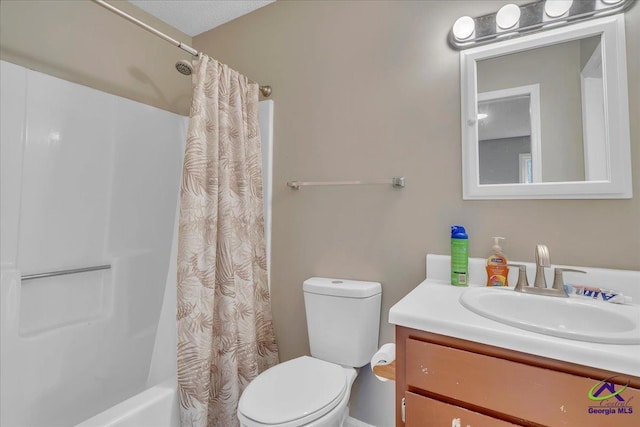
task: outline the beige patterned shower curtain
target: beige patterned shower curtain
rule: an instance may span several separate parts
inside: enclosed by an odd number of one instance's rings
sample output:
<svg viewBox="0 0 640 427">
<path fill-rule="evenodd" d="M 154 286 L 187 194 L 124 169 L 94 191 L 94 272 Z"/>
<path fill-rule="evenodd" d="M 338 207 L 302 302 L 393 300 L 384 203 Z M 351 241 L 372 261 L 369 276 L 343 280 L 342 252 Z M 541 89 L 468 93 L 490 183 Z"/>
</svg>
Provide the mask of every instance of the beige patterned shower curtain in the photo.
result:
<svg viewBox="0 0 640 427">
<path fill-rule="evenodd" d="M 184 162 L 180 201 L 177 317 L 178 341 L 178 381 L 182 427 L 230 427 L 239 425 L 236 414 L 239 398 L 245 386 L 261 372 L 277 363 L 278 357 L 272 322 L 267 276 L 263 213 L 260 141 L 258 123 L 258 85 L 226 66 L 202 54 L 193 64 L 193 96 Z"/>
</svg>

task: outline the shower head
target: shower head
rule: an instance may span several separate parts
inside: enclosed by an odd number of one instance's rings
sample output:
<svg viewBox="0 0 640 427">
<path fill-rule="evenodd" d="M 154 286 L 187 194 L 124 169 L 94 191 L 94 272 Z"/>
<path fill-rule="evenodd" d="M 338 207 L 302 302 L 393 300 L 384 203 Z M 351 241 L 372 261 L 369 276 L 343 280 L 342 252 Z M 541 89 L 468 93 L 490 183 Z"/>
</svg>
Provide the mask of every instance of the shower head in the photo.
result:
<svg viewBox="0 0 640 427">
<path fill-rule="evenodd" d="M 179 60 L 175 65 L 176 69 L 182 74 L 187 76 L 192 74 L 193 70 L 191 63 L 187 60 Z"/>
<path fill-rule="evenodd" d="M 176 62 L 175 67 L 181 74 L 188 76 L 193 73 L 193 67 L 190 61 L 184 59 Z M 266 98 L 270 96 L 272 92 L 271 86 L 265 85 L 260 85 L 259 89 L 262 95 Z"/>
</svg>

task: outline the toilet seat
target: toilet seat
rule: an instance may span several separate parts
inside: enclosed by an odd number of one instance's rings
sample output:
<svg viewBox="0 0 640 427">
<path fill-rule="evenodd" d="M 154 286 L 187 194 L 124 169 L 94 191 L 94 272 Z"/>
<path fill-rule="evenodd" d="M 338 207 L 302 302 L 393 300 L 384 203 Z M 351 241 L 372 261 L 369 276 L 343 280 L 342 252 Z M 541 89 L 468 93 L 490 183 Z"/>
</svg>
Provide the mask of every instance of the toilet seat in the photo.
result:
<svg viewBox="0 0 640 427">
<path fill-rule="evenodd" d="M 279 426 L 302 425 L 307 424 L 325 415 L 338 405 L 347 391 L 347 380 L 344 369 L 338 365 L 306 356 L 303 356 L 280 364 L 264 372 L 249 384 L 243 393 L 239 402 L 238 411 L 244 425 L 269 426 Z"/>
</svg>

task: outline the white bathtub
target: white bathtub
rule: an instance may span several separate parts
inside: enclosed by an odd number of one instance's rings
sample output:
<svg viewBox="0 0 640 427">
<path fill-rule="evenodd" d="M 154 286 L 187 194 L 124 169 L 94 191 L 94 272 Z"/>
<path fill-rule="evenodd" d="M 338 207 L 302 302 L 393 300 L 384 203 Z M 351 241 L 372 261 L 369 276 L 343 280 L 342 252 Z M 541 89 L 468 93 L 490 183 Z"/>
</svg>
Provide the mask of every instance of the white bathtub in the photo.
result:
<svg viewBox="0 0 640 427">
<path fill-rule="evenodd" d="M 177 388 L 177 379 L 174 377 L 148 389 L 118 404 L 95 416 L 75 426 L 77 427 L 180 427 Z"/>
</svg>

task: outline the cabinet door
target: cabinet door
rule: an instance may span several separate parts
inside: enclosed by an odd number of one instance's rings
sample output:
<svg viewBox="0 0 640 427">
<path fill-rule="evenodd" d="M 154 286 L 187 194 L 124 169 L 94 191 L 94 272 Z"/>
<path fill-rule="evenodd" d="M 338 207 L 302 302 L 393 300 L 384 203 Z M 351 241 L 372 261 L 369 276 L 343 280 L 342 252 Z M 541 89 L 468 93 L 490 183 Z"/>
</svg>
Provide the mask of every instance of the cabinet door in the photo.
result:
<svg viewBox="0 0 640 427">
<path fill-rule="evenodd" d="M 459 407 L 435 400 L 409 392 L 405 392 L 406 412 L 406 420 L 405 427 L 464 427 L 468 426 L 479 427 L 512 427 L 516 425 L 481 414 Z"/>
<path fill-rule="evenodd" d="M 640 391 L 631 387 L 617 386 L 606 383 L 604 378 L 592 379 L 524 364 L 408 338 L 406 345 L 406 378 L 408 386 L 466 403 L 493 412 L 547 426 L 606 427 L 640 427 L 640 412 L 637 406 L 640 400 Z M 595 391 L 601 399 L 593 399 L 588 396 Z"/>
</svg>

